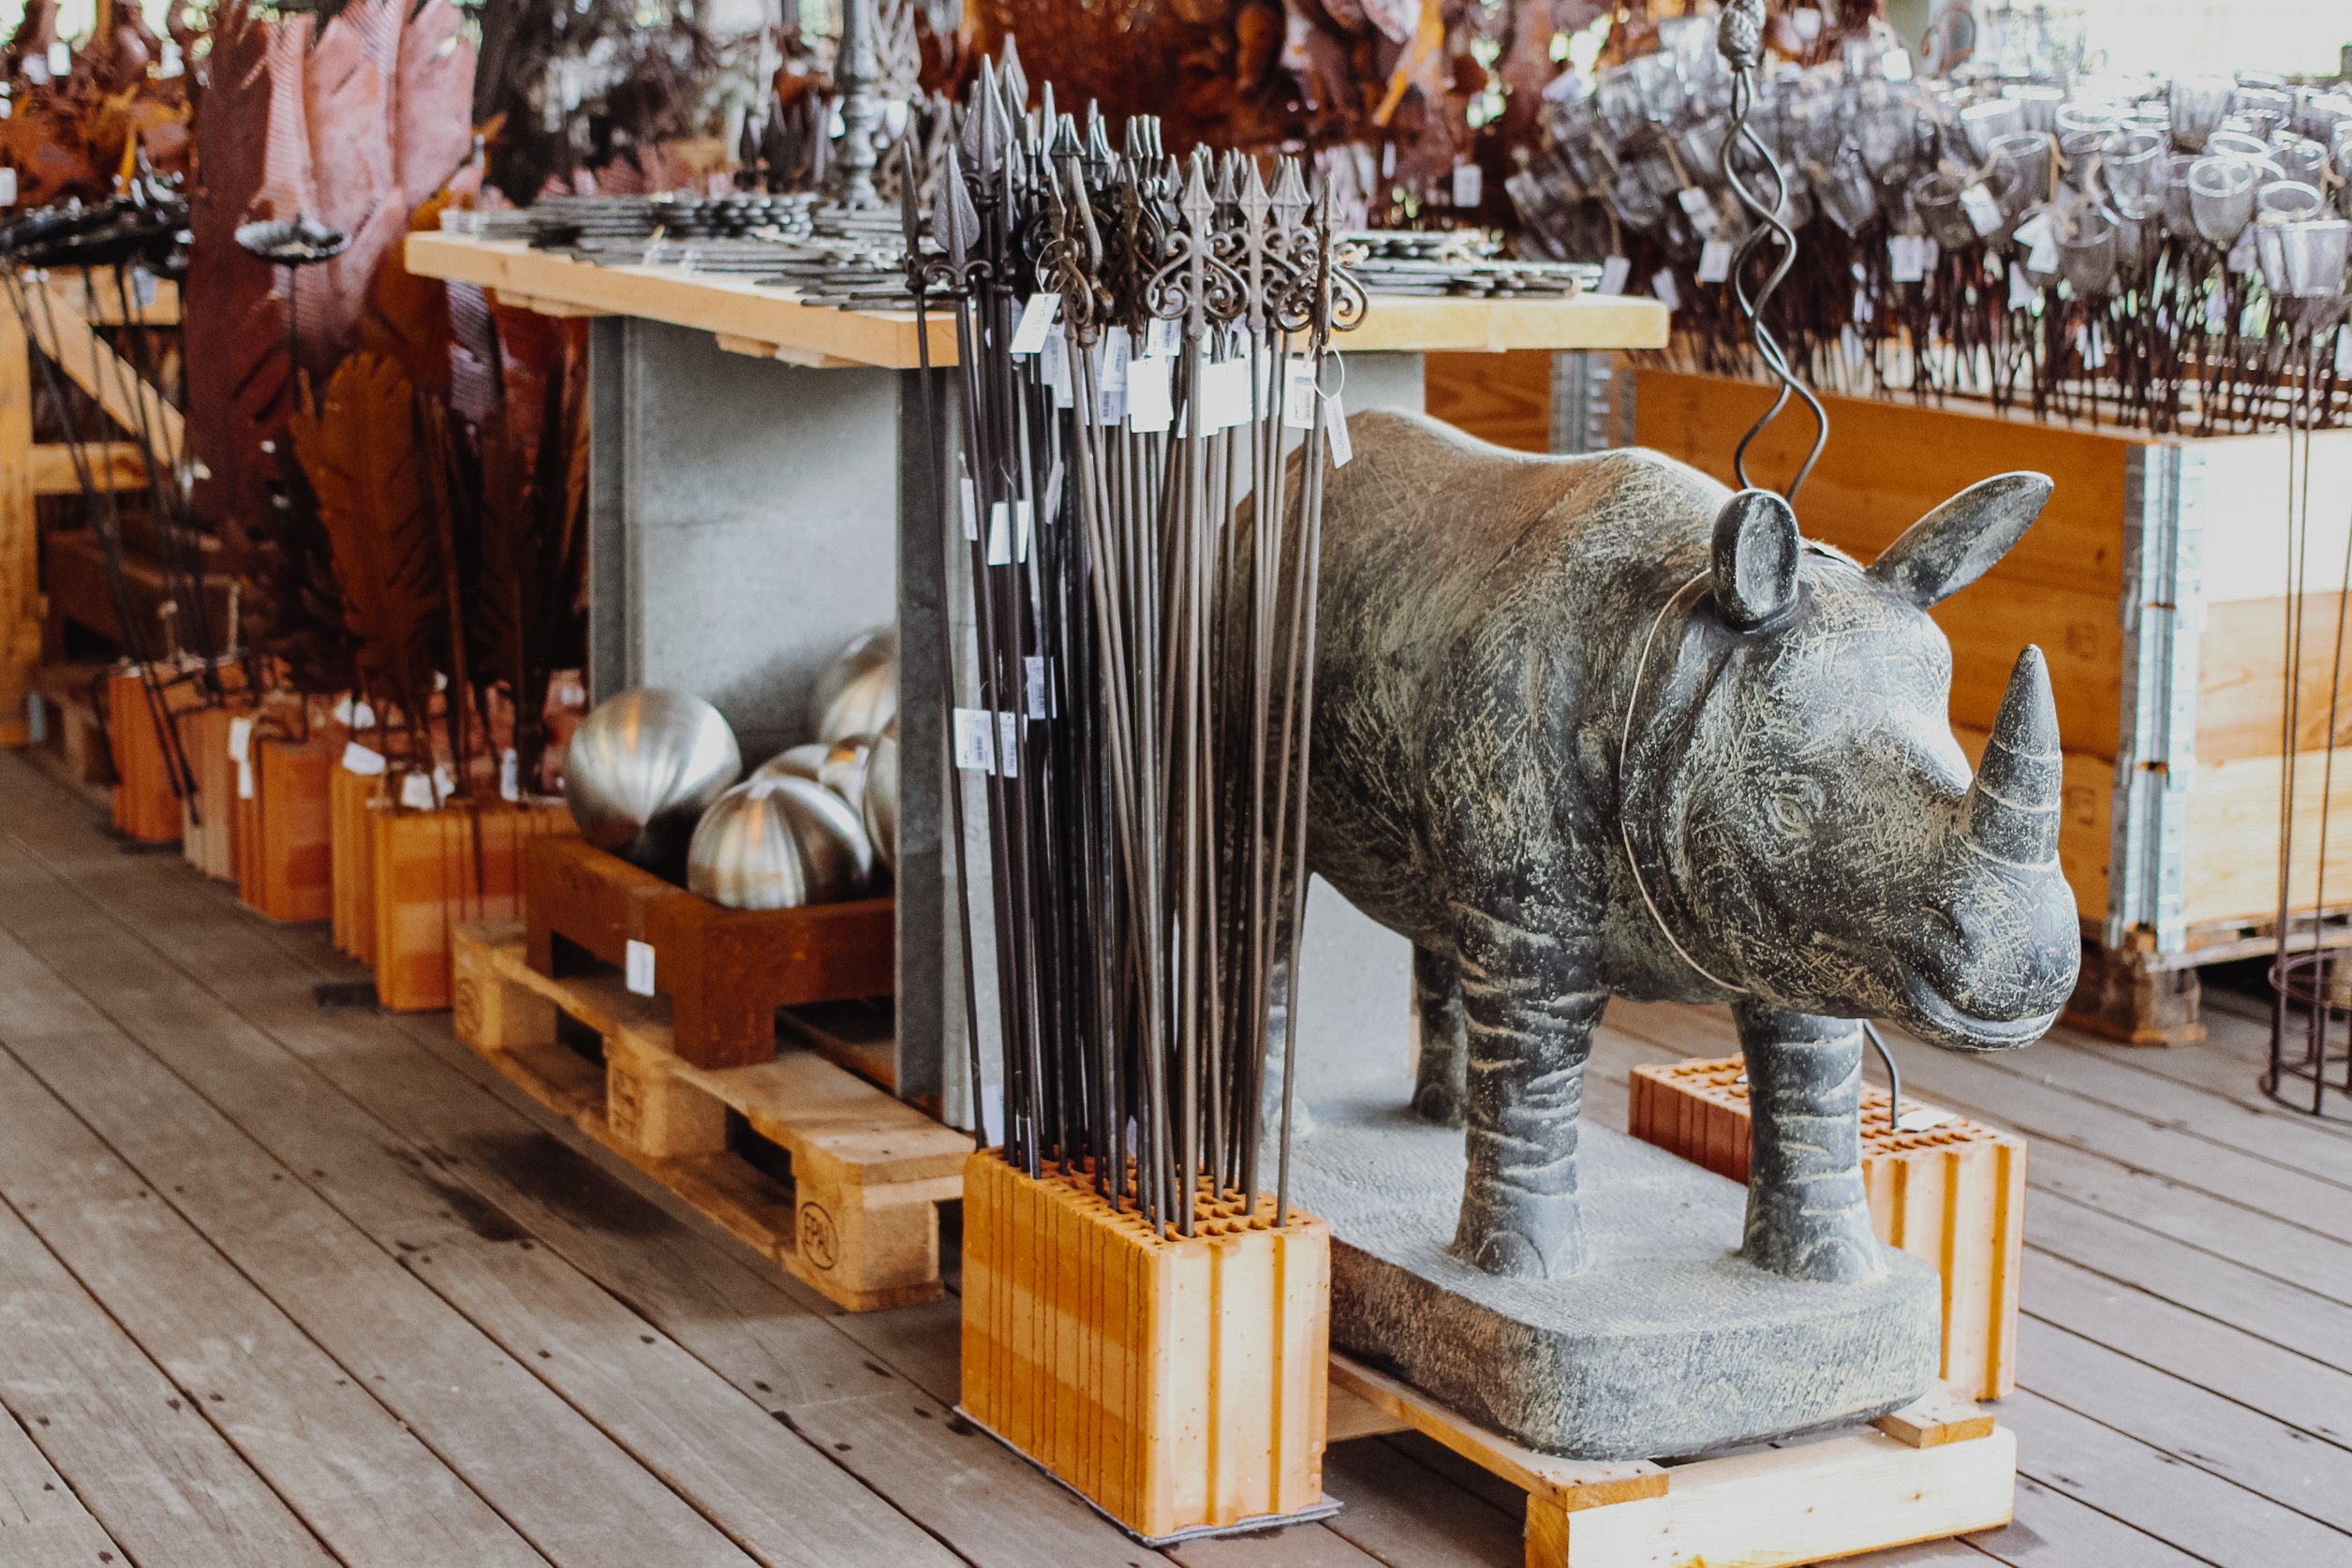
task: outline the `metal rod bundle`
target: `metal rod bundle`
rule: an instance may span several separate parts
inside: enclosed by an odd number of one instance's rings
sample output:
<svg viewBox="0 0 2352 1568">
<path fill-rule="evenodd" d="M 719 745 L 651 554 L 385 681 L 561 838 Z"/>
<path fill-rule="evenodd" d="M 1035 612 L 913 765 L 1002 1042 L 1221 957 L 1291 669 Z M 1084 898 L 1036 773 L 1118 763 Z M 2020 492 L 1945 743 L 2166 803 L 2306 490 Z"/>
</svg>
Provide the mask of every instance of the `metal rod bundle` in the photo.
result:
<svg viewBox="0 0 2352 1568">
<path fill-rule="evenodd" d="M 1365 295 L 1349 274 L 1333 201 L 1312 200 L 1294 162 L 1263 172 L 1241 155 L 1166 157 L 1152 120 L 1129 121 L 1116 153 L 1103 120 L 1029 111 L 1017 63 L 983 65 L 935 191 L 926 246 L 912 193 L 925 183 L 904 171 L 909 275 L 919 303 L 952 295 L 957 321 L 956 431 L 934 409 L 946 545 L 968 559 L 978 658 L 953 712 L 956 766 L 983 777 L 1003 1099 L 1002 1157 L 1034 1176 L 1049 1169 L 1087 1176 L 1115 1206 L 1136 1208 L 1161 1231 L 1191 1235 L 1206 1205 L 1257 1206 L 1269 1045 L 1295 1054 L 1290 1010 L 1303 899 L 1318 538 L 1326 445 L 1346 456 L 1330 333 L 1361 320 Z M 1291 1070 L 1285 1059 L 1279 1117 L 1286 1150 Z M 974 999 L 974 1102 L 984 1077 Z M 1286 1169 L 1279 1174 L 1274 1223 L 1286 1219 Z M 969 984 L 973 898 L 965 888 Z"/>
</svg>

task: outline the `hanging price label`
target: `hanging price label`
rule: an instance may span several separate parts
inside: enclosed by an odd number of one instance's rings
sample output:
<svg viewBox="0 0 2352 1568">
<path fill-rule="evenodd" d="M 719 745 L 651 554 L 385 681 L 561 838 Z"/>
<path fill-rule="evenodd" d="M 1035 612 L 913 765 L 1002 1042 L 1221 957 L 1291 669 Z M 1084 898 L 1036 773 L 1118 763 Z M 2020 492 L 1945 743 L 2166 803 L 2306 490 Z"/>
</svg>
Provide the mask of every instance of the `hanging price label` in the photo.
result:
<svg viewBox="0 0 2352 1568">
<path fill-rule="evenodd" d="M 2352 325 L 2338 329 L 2334 359 L 2334 369 L 2339 376 L 2352 376 Z"/>
<path fill-rule="evenodd" d="M 1048 525 L 1057 522 L 1064 472 L 1062 459 L 1058 454 L 1049 472 L 1043 503 L 1042 513 Z"/>
<path fill-rule="evenodd" d="M 2003 217 L 1998 200 L 1980 181 L 1962 188 L 1960 199 L 1964 210 L 1975 233 L 1980 237 L 1990 235 L 2001 227 Z"/>
<path fill-rule="evenodd" d="M 1041 372 L 1052 390 L 1057 408 L 1067 409 L 1073 406 L 1074 396 L 1069 360 L 1069 347 L 1065 336 L 1058 332 L 1049 334 L 1039 354 Z"/>
<path fill-rule="evenodd" d="M 355 743 L 348 743 L 340 763 L 346 771 L 362 777 L 379 776 L 386 771 L 386 759 L 382 754 Z"/>
<path fill-rule="evenodd" d="M 959 708 L 953 712 L 954 760 L 957 769 L 993 775 L 996 770 L 995 748 L 995 725 L 988 710 Z"/>
<path fill-rule="evenodd" d="M 1011 508 L 1007 502 L 996 502 L 991 505 L 985 556 L 986 565 L 993 566 L 1012 565 Z"/>
<path fill-rule="evenodd" d="M 1483 168 L 1475 163 L 1464 163 L 1452 170 L 1452 197 L 1454 205 L 1463 207 L 1475 207 L 1481 204 L 1483 198 Z"/>
<path fill-rule="evenodd" d="M 1719 220 L 1711 200 L 1704 189 L 1696 186 L 1686 186 L 1678 193 L 1678 202 L 1690 219 L 1693 226 L 1703 236 L 1711 236 L 1717 229 Z"/>
<path fill-rule="evenodd" d="M 1710 240 L 1703 246 L 1697 271 L 1697 280 L 1703 283 L 1720 283 L 1728 279 L 1735 248 L 1729 240 Z"/>
<path fill-rule="evenodd" d="M 979 539 L 978 521 L 979 508 L 974 482 L 969 474 L 960 476 L 963 532 L 968 542 Z"/>
<path fill-rule="evenodd" d="M 2023 266 L 2013 260 L 2008 269 L 2008 303 L 2011 310 L 2030 309 L 2036 292 Z"/>
<path fill-rule="evenodd" d="M 1009 778 L 1017 777 L 1018 731 L 1019 716 L 1011 712 L 998 712 L 997 716 L 998 734 L 998 762 L 1002 776 Z"/>
<path fill-rule="evenodd" d="M 1630 260 L 1622 256 L 1613 255 L 1605 259 L 1596 292 L 1602 295 L 1614 296 L 1622 294 L 1630 274 Z"/>
<path fill-rule="evenodd" d="M 1155 318 L 1146 323 L 1146 355 L 1153 357 L 1174 357 L 1178 351 L 1181 345 L 1179 323 L 1174 319 Z"/>
<path fill-rule="evenodd" d="M 1115 426 L 1124 422 L 1127 400 L 1131 349 L 1129 335 L 1124 328 L 1114 327 L 1105 333 L 1100 360 L 1098 424 Z"/>
<path fill-rule="evenodd" d="M 1313 362 L 1305 356 L 1292 356 L 1285 363 L 1282 418 L 1285 427 L 1308 431 L 1313 427 L 1316 394 L 1316 374 Z"/>
<path fill-rule="evenodd" d="M 510 747 L 501 752 L 499 788 L 501 798 L 510 803 L 520 799 L 519 780 L 519 760 L 517 751 Z"/>
<path fill-rule="evenodd" d="M 652 997 L 656 991 L 656 952 L 650 944 L 631 939 L 627 940 L 625 951 L 625 983 L 628 990 L 633 994 Z"/>
<path fill-rule="evenodd" d="M 1038 353 L 1043 349 L 1056 319 L 1060 301 L 1057 294 L 1040 292 L 1031 295 L 1026 304 L 1009 350 L 1012 355 L 1018 356 Z"/>
<path fill-rule="evenodd" d="M 232 719 L 228 737 L 227 753 L 237 765 L 237 792 L 240 799 L 255 799 L 255 781 L 250 754 L 250 747 L 253 720 L 249 716 Z"/>
<path fill-rule="evenodd" d="M 1203 427 L 1208 431 L 1248 423 L 1253 415 L 1249 360 L 1235 359 L 1222 362 L 1200 361 L 1197 394 L 1201 400 Z"/>
<path fill-rule="evenodd" d="M 2254 272 L 2257 264 L 2257 244 L 2255 225 L 2250 225 L 2240 233 L 2240 237 L 2227 255 L 2227 269 L 2234 274 L 2248 274 Z"/>
<path fill-rule="evenodd" d="M 1923 279 L 1925 269 L 1916 236 L 1896 235 L 1889 238 L 1888 246 L 1891 279 L 1898 283 L 1916 283 Z"/>
<path fill-rule="evenodd" d="M 1680 301 L 1675 277 L 1670 268 L 1663 268 L 1653 274 L 1651 285 L 1654 296 L 1671 311 L 1679 308 Z"/>
<path fill-rule="evenodd" d="M 1025 691 L 1028 717 L 1035 721 L 1047 718 L 1046 689 L 1046 659 L 1042 656 L 1026 656 L 1024 659 Z"/>
<path fill-rule="evenodd" d="M 1326 436 L 1335 467 L 1343 467 L 1353 459 L 1352 442 L 1339 395 L 1334 394 L 1324 400 Z"/>
<path fill-rule="evenodd" d="M 1168 431 L 1174 421 L 1172 380 L 1175 360 L 1154 353 L 1132 362 L 1128 371 L 1127 415 L 1130 428 L 1136 433 L 1156 433 Z"/>
</svg>

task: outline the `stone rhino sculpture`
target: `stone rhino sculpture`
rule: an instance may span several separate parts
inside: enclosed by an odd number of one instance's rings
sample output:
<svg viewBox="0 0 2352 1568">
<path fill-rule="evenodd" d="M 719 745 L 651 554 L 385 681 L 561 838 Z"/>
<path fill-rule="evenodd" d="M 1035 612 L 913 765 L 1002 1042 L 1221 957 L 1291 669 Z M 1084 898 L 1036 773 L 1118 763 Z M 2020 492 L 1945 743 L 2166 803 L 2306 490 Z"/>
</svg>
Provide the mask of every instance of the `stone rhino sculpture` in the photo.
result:
<svg viewBox="0 0 2352 1568">
<path fill-rule="evenodd" d="M 1795 1279 L 1853 1281 L 1880 1274 L 1858 1162 L 1863 1016 L 1886 1016 L 1938 1046 L 2010 1049 L 2038 1038 L 2072 990 L 2080 956 L 2076 906 L 2057 863 L 2060 747 L 2049 676 L 2038 648 L 2019 656 L 1980 770 L 1973 777 L 1947 723 L 1950 646 L 1925 610 L 1975 579 L 2025 533 L 2052 488 L 2039 474 L 1990 478 L 1931 510 L 1868 568 L 1800 535 L 1788 505 L 1766 491 L 1733 492 L 1691 467 L 1646 450 L 1553 459 L 1506 452 L 1421 416 L 1379 412 L 1351 420 L 1354 460 L 1329 475 L 1323 532 L 1309 836 L 1309 865 L 1367 914 L 1413 940 L 1423 1045 L 1414 1101 L 1425 1117 L 1466 1123 L 1468 1172 L 1454 1251 L 1490 1273 L 1557 1278 L 1582 1265 L 1575 1164 L 1581 1073 L 1609 997 L 1732 1004 L 1748 1062 L 1754 1135 L 1743 1253 L 1753 1265 Z"/>
</svg>

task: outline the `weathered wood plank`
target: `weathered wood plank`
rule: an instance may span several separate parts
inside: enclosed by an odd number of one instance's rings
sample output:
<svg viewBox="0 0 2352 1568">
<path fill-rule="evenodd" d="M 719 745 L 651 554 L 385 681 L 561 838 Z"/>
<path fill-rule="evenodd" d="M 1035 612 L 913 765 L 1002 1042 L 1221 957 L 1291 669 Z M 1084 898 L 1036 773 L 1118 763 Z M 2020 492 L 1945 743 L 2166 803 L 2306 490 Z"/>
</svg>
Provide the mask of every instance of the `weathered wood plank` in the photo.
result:
<svg viewBox="0 0 2352 1568">
<path fill-rule="evenodd" d="M 2352 1450 L 2325 1441 L 2055 1326 L 2031 1318 L 2020 1324 L 2020 1352 L 2032 1366 L 2032 1393 L 2340 1531 L 2352 1531 Z"/>
<path fill-rule="evenodd" d="M 454 1468 L 539 1550 L 559 1564 L 741 1564 L 743 1554 L 639 1464 L 419 1280 L 296 1174 L 256 1145 L 153 1057 L 136 1047 L 93 1052 L 89 1034 L 24 1033 L 7 1009 L 30 988 L 58 986 L 17 939 L 0 941 L 0 1024 L 12 1052 L 261 1289 Z M 33 933 L 69 969 L 63 979 L 113 993 L 109 1002 L 156 1038 L 171 1038 L 182 1064 L 202 1069 L 201 1024 L 173 1005 L 179 988 L 152 954 L 135 949 L 100 916 L 67 922 L 74 910 L 52 890 L 52 931 Z M 288 1058 L 274 1081 L 242 1086 L 242 1094 L 305 1114 L 336 1098 Z M 380 1126 L 358 1133 L 340 1122 L 338 1159 L 384 1161 Z M 0 925 L 24 921 L 27 895 L 14 885 L 0 895 Z M 13 856 L 0 851 L 0 886 L 15 881 Z"/>
<path fill-rule="evenodd" d="M 0 1405 L 4 1405 L 106 1530 L 141 1568 L 330 1568 L 334 1561 L 299 1519 L 42 1245 L 13 1210 L 0 1205 Z"/>
<path fill-rule="evenodd" d="M 2019 1434 L 2021 1473 L 2108 1514 L 2124 1518 L 2166 1542 L 2222 1568 L 2276 1568 L 2276 1564 L 2338 1562 L 2352 1559 L 2352 1535 L 2268 1501 L 2229 1481 L 2032 1393 L 2022 1391 L 2003 1402 L 2002 1420 Z"/>
<path fill-rule="evenodd" d="M 2028 1250 L 2024 1300 L 2029 1315 L 2176 1375 L 2197 1386 L 2343 1446 L 2352 1447 L 2352 1374 L 2314 1361 L 2311 1357 L 2049 1253 Z"/>
<path fill-rule="evenodd" d="M 1520 1519 L 1457 1487 L 1377 1437 L 1335 1445 L 1325 1454 L 1325 1491 L 1347 1505 L 1326 1527 L 1362 1550 L 1388 1564 L 1413 1564 L 1417 1568 L 1518 1568 L 1524 1561 Z"/>
<path fill-rule="evenodd" d="M 127 1555 L 96 1520 L 12 1415 L 0 1410 L 0 1568 L 47 1568 L 62 1564 L 88 1565 L 127 1561 Z"/>
<path fill-rule="evenodd" d="M 545 1563 L 496 1514 L 120 1161 L 12 1058 L 0 1053 L 0 1194 L 38 1235 L 244 1458 L 348 1567 L 407 1568 L 422 1557 L 490 1568 Z M 85 1038 L 93 1054 L 121 1047 L 111 1030 Z"/>
</svg>

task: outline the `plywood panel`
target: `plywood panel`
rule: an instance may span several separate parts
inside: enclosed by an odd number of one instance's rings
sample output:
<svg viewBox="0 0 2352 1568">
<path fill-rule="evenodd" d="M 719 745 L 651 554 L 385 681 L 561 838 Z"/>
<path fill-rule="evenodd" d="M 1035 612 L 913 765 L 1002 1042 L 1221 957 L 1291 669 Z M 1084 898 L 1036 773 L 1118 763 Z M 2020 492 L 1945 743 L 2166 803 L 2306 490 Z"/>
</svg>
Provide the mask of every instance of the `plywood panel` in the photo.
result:
<svg viewBox="0 0 2352 1568">
<path fill-rule="evenodd" d="M 2190 923 L 2274 919 L 2279 898 L 2278 821 L 2284 766 L 2277 757 L 2200 763 L 2189 799 L 2182 915 Z M 2295 909 L 2352 901 L 2352 757 L 2338 759 L 2330 781 L 2326 752 L 2298 754 L 2294 821 L 2295 852 L 2288 894 Z M 2333 801 L 2332 822 L 2325 843 L 2325 876 L 2321 877 L 2321 811 L 2323 792 Z"/>
<path fill-rule="evenodd" d="M 1552 352 L 1546 350 L 1516 350 L 1501 353 L 1435 352 L 1426 355 L 1424 368 L 1425 407 L 1428 414 L 1496 445 L 1533 453 L 1547 453 L 1550 448 Z"/>
</svg>

